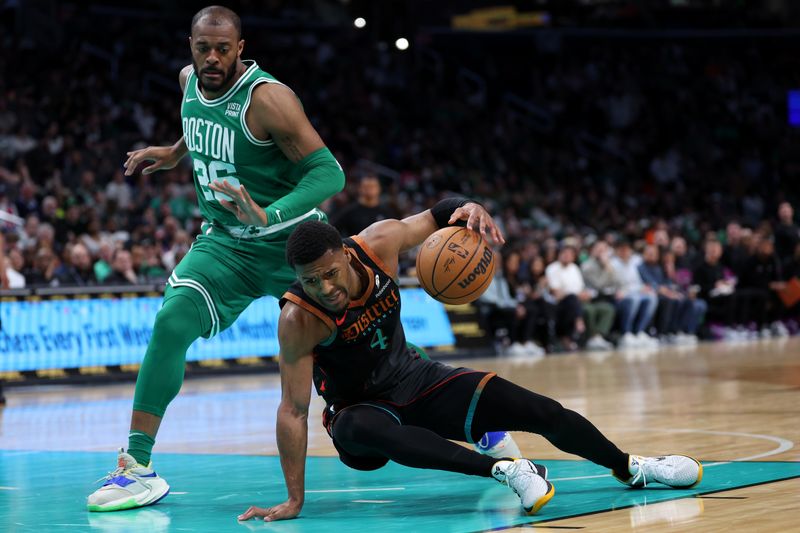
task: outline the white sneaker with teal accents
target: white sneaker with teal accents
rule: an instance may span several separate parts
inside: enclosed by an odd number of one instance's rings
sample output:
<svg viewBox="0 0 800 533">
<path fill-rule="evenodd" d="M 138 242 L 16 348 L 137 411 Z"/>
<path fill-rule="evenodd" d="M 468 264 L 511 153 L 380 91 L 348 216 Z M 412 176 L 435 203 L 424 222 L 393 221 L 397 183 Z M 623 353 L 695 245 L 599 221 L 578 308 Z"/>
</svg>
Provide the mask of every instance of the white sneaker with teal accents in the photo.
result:
<svg viewBox="0 0 800 533">
<path fill-rule="evenodd" d="M 498 481 L 509 486 L 519 497 L 525 511 L 529 516 L 537 513 L 553 497 L 555 490 L 552 484 L 546 480 L 547 471 L 544 466 L 535 464 L 531 461 L 526 459 L 518 459 L 513 461 L 503 460 L 496 462 L 492 470 L 492 475 Z"/>
<path fill-rule="evenodd" d="M 703 472 L 703 467 L 698 461 L 688 456 L 680 455 L 672 455 L 653 457 L 648 457 L 629 455 L 629 469 L 630 477 L 626 479 L 616 478 L 621 482 L 635 488 L 646 487 L 648 483 L 657 482 L 675 488 L 690 488 L 696 485 L 702 480 Z"/>
<path fill-rule="evenodd" d="M 140 465 L 132 456 L 120 448 L 118 455 L 118 467 L 103 478 L 104 484 L 87 498 L 87 510 L 92 511 L 115 511 L 136 508 L 154 504 L 166 496 L 169 492 L 169 487 L 165 480 L 157 475 L 151 468 Z"/>
</svg>

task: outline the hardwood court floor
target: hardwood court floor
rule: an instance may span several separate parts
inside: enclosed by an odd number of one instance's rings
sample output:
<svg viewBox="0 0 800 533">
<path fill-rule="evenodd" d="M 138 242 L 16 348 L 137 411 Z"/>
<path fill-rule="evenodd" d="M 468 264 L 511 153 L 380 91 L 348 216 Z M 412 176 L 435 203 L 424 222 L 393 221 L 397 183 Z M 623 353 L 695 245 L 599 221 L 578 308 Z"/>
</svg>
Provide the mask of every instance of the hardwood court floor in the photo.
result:
<svg viewBox="0 0 800 533">
<path fill-rule="evenodd" d="M 593 531 L 662 530 L 724 531 L 733 528 L 749 531 L 797 531 L 797 496 L 800 492 L 800 453 L 794 445 L 800 438 L 800 338 L 729 344 L 703 344 L 695 348 L 673 348 L 650 352 L 614 352 L 606 355 L 578 354 L 527 361 L 488 359 L 453 362 L 491 371 L 560 401 L 566 406 L 585 415 L 623 449 L 637 454 L 688 453 L 704 461 L 710 489 L 724 491 L 653 503 L 663 491 L 622 491 L 610 484 L 592 485 L 588 475 L 584 492 L 608 496 L 608 505 L 583 516 L 576 502 L 574 513 L 559 514 L 516 530 L 561 529 Z M 114 449 L 125 444 L 132 394 L 132 384 L 104 386 L 15 388 L 8 391 L 9 405 L 0 411 L 0 450 L 99 451 L 108 453 L 107 466 L 81 474 L 69 471 L 78 491 L 113 467 Z M 277 454 L 274 435 L 275 411 L 280 395 L 277 375 L 190 379 L 166 416 L 156 447 L 156 466 L 163 469 L 171 458 L 160 460 L 157 453 L 269 455 Z M 581 491 L 582 482 L 564 474 L 573 463 L 556 462 L 550 469 L 558 494 L 544 512 Z M 318 417 L 323 404 L 315 397 L 310 422 L 309 455 L 325 457 L 335 455 Z M 543 460 L 576 460 L 560 452 L 539 436 L 514 434 L 526 455 Z M 272 468 L 254 475 L 247 484 L 280 482 L 280 472 Z M 0 487 L 0 526 L 3 526 L 3 501 L 12 491 Z M 750 462 L 762 462 L 766 477 L 756 472 Z M 791 479 L 746 487 L 753 483 L 795 476 Z M 708 464 L 746 461 L 717 467 L 716 473 Z M 182 523 L 174 519 L 166 530 L 179 529 Z M 451 524 L 458 530 L 458 514 L 450 514 Z M 504 529 L 520 521 L 490 524 Z M 3 485 L 16 481 L 2 472 Z M 293 530 L 304 529 L 302 519 L 294 522 Z M 635 499 L 618 497 L 624 493 L 636 493 Z M 169 498 L 154 509 L 169 508 Z M 161 515 L 141 515 L 157 521 Z M 12 463 L 0 461 L 0 470 Z M 87 530 L 97 529 L 88 521 Z"/>
</svg>

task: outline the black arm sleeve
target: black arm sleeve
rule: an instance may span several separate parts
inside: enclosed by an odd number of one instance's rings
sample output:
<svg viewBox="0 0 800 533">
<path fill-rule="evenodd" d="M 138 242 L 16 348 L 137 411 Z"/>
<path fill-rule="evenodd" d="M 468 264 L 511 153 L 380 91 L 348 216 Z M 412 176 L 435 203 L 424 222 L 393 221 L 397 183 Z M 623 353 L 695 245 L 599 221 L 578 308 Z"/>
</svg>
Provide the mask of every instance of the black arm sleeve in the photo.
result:
<svg viewBox="0 0 800 533">
<path fill-rule="evenodd" d="M 465 205 L 472 201 L 464 198 L 446 198 L 441 200 L 431 208 L 431 212 L 439 228 L 448 227 L 448 222 L 452 214 L 456 209 Z M 466 226 L 466 221 L 462 220 L 458 220 L 455 225 L 462 226 Z"/>
</svg>

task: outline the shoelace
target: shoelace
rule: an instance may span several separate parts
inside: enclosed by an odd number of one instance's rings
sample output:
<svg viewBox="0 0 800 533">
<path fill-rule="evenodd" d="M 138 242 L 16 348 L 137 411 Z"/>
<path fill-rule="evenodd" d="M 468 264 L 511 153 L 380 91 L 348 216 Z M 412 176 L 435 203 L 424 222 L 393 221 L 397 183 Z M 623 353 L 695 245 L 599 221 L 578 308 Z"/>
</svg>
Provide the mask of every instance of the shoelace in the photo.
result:
<svg viewBox="0 0 800 533">
<path fill-rule="evenodd" d="M 98 479 L 93 483 L 98 483 L 101 481 L 108 480 L 118 476 L 127 474 L 132 469 L 130 468 L 119 467 L 113 471 L 107 473 L 107 475 Z"/>
<path fill-rule="evenodd" d="M 523 465 L 515 463 L 508 467 L 506 474 L 506 479 L 505 483 L 519 496 L 520 492 L 517 487 L 521 490 L 526 490 L 532 481 L 532 476 L 517 477 L 517 472 Z M 514 484 L 510 483 L 514 477 Z"/>
<path fill-rule="evenodd" d="M 647 479 L 644 470 L 644 463 L 640 461 L 639 465 L 639 469 L 636 475 L 631 479 L 630 484 L 635 486 L 641 479 L 643 482 L 643 487 L 647 487 Z"/>
</svg>

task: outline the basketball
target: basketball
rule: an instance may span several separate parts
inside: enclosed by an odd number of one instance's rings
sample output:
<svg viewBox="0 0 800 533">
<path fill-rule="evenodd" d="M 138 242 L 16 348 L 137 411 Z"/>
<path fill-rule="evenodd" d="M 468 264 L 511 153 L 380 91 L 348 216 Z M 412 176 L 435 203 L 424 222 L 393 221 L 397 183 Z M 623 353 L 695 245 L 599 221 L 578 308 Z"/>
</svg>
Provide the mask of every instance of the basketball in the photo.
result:
<svg viewBox="0 0 800 533">
<path fill-rule="evenodd" d="M 451 226 L 439 230 L 428 237 L 421 246 L 416 261 L 416 274 L 421 285 L 427 293 L 440 302 L 454 305 L 472 302 L 484 292 L 491 282 L 495 270 L 494 254 L 490 245 L 480 233 L 463 227 Z"/>
</svg>

